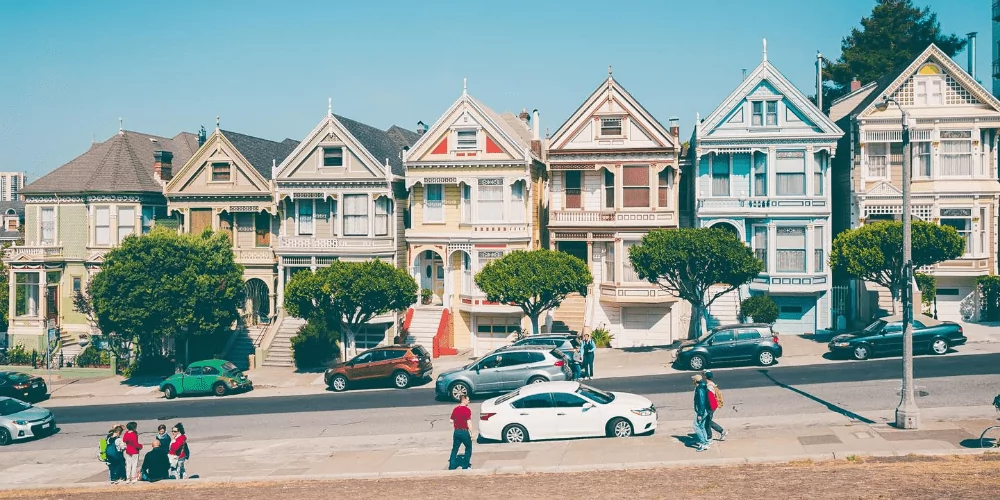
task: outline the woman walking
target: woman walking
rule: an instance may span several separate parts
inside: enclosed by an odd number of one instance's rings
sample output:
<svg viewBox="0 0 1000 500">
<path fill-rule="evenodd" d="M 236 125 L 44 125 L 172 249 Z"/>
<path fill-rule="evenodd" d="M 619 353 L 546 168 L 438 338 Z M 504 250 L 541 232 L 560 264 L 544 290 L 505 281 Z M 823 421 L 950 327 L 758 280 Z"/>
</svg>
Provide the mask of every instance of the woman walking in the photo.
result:
<svg viewBox="0 0 1000 500">
<path fill-rule="evenodd" d="M 174 440 L 170 446 L 168 456 L 170 463 L 170 476 L 176 479 L 183 479 L 185 463 L 189 456 L 189 450 L 183 425 L 179 422 L 171 428 L 171 434 Z"/>
<path fill-rule="evenodd" d="M 126 431 L 122 436 L 122 440 L 126 445 L 125 454 L 126 482 L 135 482 L 139 480 L 139 454 L 143 446 L 139 441 L 137 430 L 137 423 L 133 421 L 126 425 Z"/>
</svg>

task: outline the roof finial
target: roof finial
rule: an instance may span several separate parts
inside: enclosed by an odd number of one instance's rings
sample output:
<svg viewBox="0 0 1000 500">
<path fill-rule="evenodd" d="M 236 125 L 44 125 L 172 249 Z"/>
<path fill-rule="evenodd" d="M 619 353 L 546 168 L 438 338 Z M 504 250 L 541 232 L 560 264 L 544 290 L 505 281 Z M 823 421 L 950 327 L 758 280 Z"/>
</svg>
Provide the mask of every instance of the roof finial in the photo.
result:
<svg viewBox="0 0 1000 500">
<path fill-rule="evenodd" d="M 220 130 L 220 116 L 217 115 L 216 120 L 216 131 Z"/>
<path fill-rule="evenodd" d="M 332 115 L 332 97 L 328 98 L 328 117 L 331 117 Z"/>
<path fill-rule="evenodd" d="M 763 40 L 763 61 L 767 61 L 767 42 L 765 37 Z"/>
<path fill-rule="evenodd" d="M 119 134 L 123 134 L 124 131 L 123 126 L 123 121 L 122 117 L 119 117 Z"/>
<path fill-rule="evenodd" d="M 467 79 L 465 76 L 463 79 L 463 95 L 466 95 L 467 93 Z"/>
<path fill-rule="evenodd" d="M 610 63 L 608 66 L 608 75 L 610 79 L 612 76 L 612 66 Z"/>
</svg>

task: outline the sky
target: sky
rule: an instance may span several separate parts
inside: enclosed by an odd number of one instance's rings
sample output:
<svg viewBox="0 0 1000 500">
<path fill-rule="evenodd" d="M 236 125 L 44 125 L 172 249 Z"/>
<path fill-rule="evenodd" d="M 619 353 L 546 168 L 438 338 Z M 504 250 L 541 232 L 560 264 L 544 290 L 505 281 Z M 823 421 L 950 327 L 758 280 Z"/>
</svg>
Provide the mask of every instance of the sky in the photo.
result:
<svg viewBox="0 0 1000 500">
<path fill-rule="evenodd" d="M 171 137 L 182 131 L 212 130 L 219 115 L 222 128 L 273 140 L 302 139 L 326 114 L 329 97 L 335 113 L 384 129 L 394 124 L 414 130 L 419 120 L 431 124 L 461 95 L 463 78 L 467 78 L 469 93 L 498 112 L 539 109 L 541 130 L 556 130 L 605 78 L 610 64 L 615 78 L 661 123 L 679 116 L 682 138 L 690 134 L 697 112 L 706 117 L 740 82 L 743 67 L 751 71 L 761 60 L 761 38 L 767 38 L 768 59 L 808 96 L 814 93 L 816 51 L 833 60 L 839 56 L 841 39 L 874 7 L 874 0 L 768 0 L 634 1 L 548 0 L 292 1 L 234 0 L 110 1 L 5 0 L 0 5 L 0 171 L 27 171 L 29 183 L 86 151 L 93 140 L 104 141 L 118 130 L 120 117 L 128 130 Z M 991 0 L 915 0 L 936 12 L 946 34 L 978 31 L 977 77 L 990 89 Z M 965 68 L 965 52 L 955 58 Z"/>
</svg>

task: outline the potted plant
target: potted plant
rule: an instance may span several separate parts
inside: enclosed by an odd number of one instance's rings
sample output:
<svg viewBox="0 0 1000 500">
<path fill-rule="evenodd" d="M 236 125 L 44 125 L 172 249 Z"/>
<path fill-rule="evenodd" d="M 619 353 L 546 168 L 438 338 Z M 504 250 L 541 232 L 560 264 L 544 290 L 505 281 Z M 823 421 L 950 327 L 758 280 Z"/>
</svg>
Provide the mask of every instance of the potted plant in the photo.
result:
<svg viewBox="0 0 1000 500">
<path fill-rule="evenodd" d="M 427 305 L 431 304 L 433 294 L 432 290 L 426 288 L 421 290 L 421 302 L 423 305 Z"/>
<path fill-rule="evenodd" d="M 611 344 L 614 339 L 614 335 L 610 333 L 608 329 L 602 325 L 601 327 L 594 329 L 591 333 L 591 337 L 597 348 L 607 348 L 611 347 Z"/>
</svg>

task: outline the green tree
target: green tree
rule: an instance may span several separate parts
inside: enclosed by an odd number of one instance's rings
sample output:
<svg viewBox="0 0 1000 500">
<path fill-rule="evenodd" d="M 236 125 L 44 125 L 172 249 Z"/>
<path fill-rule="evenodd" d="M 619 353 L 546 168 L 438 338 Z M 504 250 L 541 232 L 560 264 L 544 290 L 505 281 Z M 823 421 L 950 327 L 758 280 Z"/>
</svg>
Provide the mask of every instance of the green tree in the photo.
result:
<svg viewBox="0 0 1000 500">
<path fill-rule="evenodd" d="M 409 273 L 377 259 L 371 261 L 357 262 L 335 261 L 330 265 L 314 272 L 302 271 L 294 275 L 286 286 L 284 304 L 287 311 L 294 316 L 332 327 L 337 324 L 346 342 L 342 352 L 344 357 L 356 351 L 354 338 L 359 329 L 374 317 L 390 312 L 401 312 L 417 301 L 418 285 Z"/>
<path fill-rule="evenodd" d="M 86 293 L 78 293 L 74 301 L 76 309 L 91 319 L 108 339 L 116 354 L 127 360 L 135 353 L 137 362 L 145 358 L 163 356 L 164 341 L 172 338 L 177 346 L 193 338 L 212 344 L 225 337 L 238 317 L 238 293 L 242 285 L 243 267 L 235 263 L 231 243 L 226 234 L 206 231 L 199 235 L 181 235 L 167 228 L 154 228 L 151 233 L 141 236 L 132 235 L 106 254 L 100 273 L 94 276 L 88 285 Z"/>
<path fill-rule="evenodd" d="M 488 301 L 516 305 L 531 319 L 533 334 L 539 334 L 539 318 L 541 314 L 559 306 L 568 294 L 576 292 L 586 295 L 587 288 L 593 281 L 593 277 L 586 263 L 579 258 L 564 252 L 540 249 L 529 251 L 514 251 L 486 265 L 475 277 L 476 285 L 485 293 Z"/>
<path fill-rule="evenodd" d="M 828 109 L 831 101 L 850 92 L 851 79 L 856 78 L 864 84 L 877 80 L 893 69 L 900 68 L 909 64 L 932 43 L 936 45 L 949 57 L 953 56 L 965 47 L 967 41 L 952 34 L 943 34 L 936 15 L 927 8 L 914 7 L 912 0 L 877 0 L 870 17 L 862 17 L 859 28 L 853 28 L 850 34 L 842 39 L 842 53 L 836 62 L 824 62 L 824 107 Z"/>
<path fill-rule="evenodd" d="M 875 283 L 888 289 L 893 299 L 893 313 L 897 313 L 897 302 L 903 288 L 902 221 L 877 221 L 841 233 L 834 239 L 830 256 L 830 266 L 836 272 L 845 272 L 856 278 Z M 939 225 L 919 220 L 913 220 L 911 246 L 914 269 L 961 257 L 966 245 L 964 238 L 952 227 Z"/>
<path fill-rule="evenodd" d="M 9 287 L 10 269 L 0 261 L 0 326 L 0 331 L 6 331 L 8 327 L 9 311 Z M 5 251 L 12 245 L 8 242 L 2 245 L 0 252 Z"/>
<path fill-rule="evenodd" d="M 768 295 L 759 294 L 761 295 L 753 295 L 743 300 L 740 304 L 740 318 L 742 322 L 750 319 L 754 322 L 772 324 L 779 318 L 779 308 L 774 300 Z"/>
<path fill-rule="evenodd" d="M 689 327 L 689 338 L 698 338 L 705 330 L 704 323 L 706 310 L 717 298 L 751 281 L 764 270 L 763 262 L 756 258 L 750 248 L 730 232 L 717 228 L 685 228 L 674 230 L 655 230 L 646 234 L 639 245 L 632 246 L 629 252 L 629 258 L 639 277 L 659 286 L 669 293 L 688 302 L 693 310 Z M 708 290 L 715 285 L 722 285 L 721 290 L 713 293 Z"/>
</svg>

